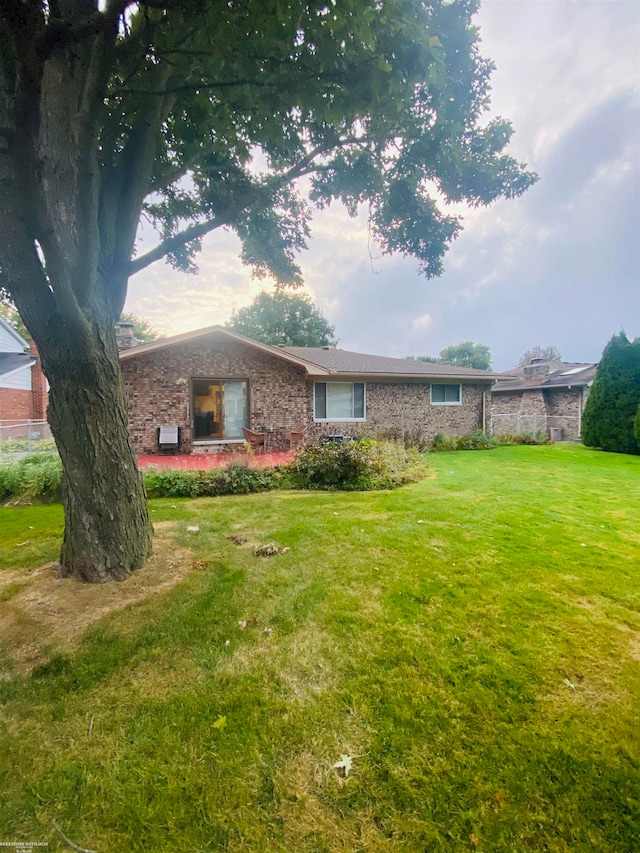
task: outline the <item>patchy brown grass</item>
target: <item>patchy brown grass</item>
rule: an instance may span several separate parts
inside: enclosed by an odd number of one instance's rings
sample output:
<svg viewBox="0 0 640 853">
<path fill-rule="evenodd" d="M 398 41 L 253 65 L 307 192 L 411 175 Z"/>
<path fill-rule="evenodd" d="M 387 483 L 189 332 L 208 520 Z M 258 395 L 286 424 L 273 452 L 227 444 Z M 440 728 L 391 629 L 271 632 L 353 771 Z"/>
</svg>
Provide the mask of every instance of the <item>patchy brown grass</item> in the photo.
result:
<svg viewBox="0 0 640 853">
<path fill-rule="evenodd" d="M 0 621 L 2 625 L 3 649 L 16 666 L 19 672 L 27 672 L 48 657 L 54 648 L 56 652 L 68 652 L 76 646 L 86 628 L 103 617 L 149 597 L 166 591 L 174 586 L 195 567 L 191 549 L 174 545 L 172 530 L 174 522 L 166 521 L 155 524 L 155 541 L 154 554 L 144 567 L 122 583 L 100 584 L 87 584 L 72 578 L 62 578 L 57 575 L 55 562 L 33 570 L 20 569 L 4 570 L 0 576 Z"/>
</svg>

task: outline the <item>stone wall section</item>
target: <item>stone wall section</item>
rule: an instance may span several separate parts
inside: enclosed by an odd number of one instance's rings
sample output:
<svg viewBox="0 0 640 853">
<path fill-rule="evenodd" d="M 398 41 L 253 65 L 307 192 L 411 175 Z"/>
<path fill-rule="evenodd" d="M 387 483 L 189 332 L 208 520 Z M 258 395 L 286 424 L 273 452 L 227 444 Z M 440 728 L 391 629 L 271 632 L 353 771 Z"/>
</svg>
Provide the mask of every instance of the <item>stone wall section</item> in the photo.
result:
<svg viewBox="0 0 640 853">
<path fill-rule="evenodd" d="M 493 430 L 495 434 L 518 432 L 518 425 L 522 432 L 533 431 L 535 422 L 537 429 L 547 431 L 553 428 L 561 428 L 563 432 L 563 440 L 580 441 L 580 423 L 590 388 L 577 386 L 570 388 L 553 388 L 496 393 L 491 394 L 491 413 L 493 417 Z"/>
</svg>

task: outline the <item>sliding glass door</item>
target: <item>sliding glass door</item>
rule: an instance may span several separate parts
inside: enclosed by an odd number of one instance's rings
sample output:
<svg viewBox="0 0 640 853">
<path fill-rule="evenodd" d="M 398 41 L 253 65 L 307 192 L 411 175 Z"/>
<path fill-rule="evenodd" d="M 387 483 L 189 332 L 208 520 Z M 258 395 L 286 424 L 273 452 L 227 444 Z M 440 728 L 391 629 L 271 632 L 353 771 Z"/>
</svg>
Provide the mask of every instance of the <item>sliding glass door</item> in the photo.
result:
<svg viewBox="0 0 640 853">
<path fill-rule="evenodd" d="M 194 440 L 223 440 L 243 438 L 242 428 L 248 426 L 248 382 L 237 380 L 205 379 L 197 379 L 192 381 L 192 410 L 194 414 Z"/>
</svg>

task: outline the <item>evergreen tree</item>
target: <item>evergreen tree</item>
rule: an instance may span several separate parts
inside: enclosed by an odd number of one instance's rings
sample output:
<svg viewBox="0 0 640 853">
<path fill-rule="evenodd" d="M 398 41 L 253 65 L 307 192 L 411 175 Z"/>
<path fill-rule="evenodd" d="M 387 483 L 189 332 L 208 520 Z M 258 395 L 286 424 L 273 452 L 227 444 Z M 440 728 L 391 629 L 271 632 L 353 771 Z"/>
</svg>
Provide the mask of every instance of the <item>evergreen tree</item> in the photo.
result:
<svg viewBox="0 0 640 853">
<path fill-rule="evenodd" d="M 634 433 L 634 422 L 640 401 L 640 338 L 630 342 L 623 331 L 612 337 L 604 350 L 585 409 L 582 424 L 582 441 L 587 446 L 601 448 L 606 451 L 634 454 L 640 454 L 640 445 Z"/>
</svg>

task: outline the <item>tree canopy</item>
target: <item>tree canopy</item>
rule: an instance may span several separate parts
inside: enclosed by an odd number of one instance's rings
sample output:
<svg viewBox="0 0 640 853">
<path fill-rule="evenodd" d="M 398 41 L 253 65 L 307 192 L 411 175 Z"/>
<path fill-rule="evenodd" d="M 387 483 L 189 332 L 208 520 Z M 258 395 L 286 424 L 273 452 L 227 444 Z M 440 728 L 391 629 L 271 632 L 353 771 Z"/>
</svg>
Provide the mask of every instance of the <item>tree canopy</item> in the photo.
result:
<svg viewBox="0 0 640 853">
<path fill-rule="evenodd" d="M 233 330 L 268 344 L 315 347 L 330 346 L 335 347 L 337 343 L 334 334 L 335 329 L 328 321 L 307 295 L 288 293 L 282 290 L 277 290 L 272 293 L 262 291 L 254 300 L 251 305 L 234 311 L 230 320 L 227 324 Z"/>
<path fill-rule="evenodd" d="M 491 357 L 490 348 L 486 345 L 474 343 L 470 341 L 464 341 L 459 344 L 449 346 L 440 351 L 439 358 L 440 362 L 462 367 L 469 367 L 484 370 L 491 370 Z"/>
<path fill-rule="evenodd" d="M 7 297 L 0 295 L 0 316 L 11 325 L 23 337 L 28 341 L 32 339 L 18 312 L 15 307 Z"/>
<path fill-rule="evenodd" d="M 122 312 L 118 322 L 123 323 L 130 323 L 133 327 L 133 333 L 136 339 L 141 342 L 146 343 L 155 341 L 159 339 L 163 336 L 153 328 L 148 320 L 137 315 L 131 312 Z"/>
<path fill-rule="evenodd" d="M 582 422 L 582 442 L 588 446 L 601 448 L 606 451 L 634 454 L 640 454 L 640 443 L 635 433 L 634 424 L 640 405 L 640 337 L 630 342 L 623 331 L 613 336 L 605 348 L 586 404 Z"/>
<path fill-rule="evenodd" d="M 438 357 L 434 357 L 425 355 L 415 357 L 410 355 L 408 358 L 433 363 L 444 363 L 462 367 L 469 367 L 482 370 L 491 370 L 491 357 L 490 348 L 486 345 L 474 343 L 470 341 L 466 341 L 456 345 L 451 345 L 442 349 Z"/>
<path fill-rule="evenodd" d="M 526 350 L 518 362 L 518 367 L 523 367 L 530 363 L 532 359 L 539 358 L 546 362 L 558 362 L 562 361 L 562 355 L 558 347 L 554 345 L 536 345 Z"/>
<path fill-rule="evenodd" d="M 163 257 L 180 269 L 193 270 L 203 236 L 219 227 L 232 228 L 242 240 L 242 259 L 258 275 L 296 286 L 302 278 L 295 256 L 307 245 L 312 211 L 340 199 L 354 216 L 360 205 L 368 205 L 370 230 L 384 252 L 412 255 L 425 276 L 439 275 L 447 248 L 461 229 L 461 218 L 445 207 L 447 201 L 479 206 L 523 193 L 537 177 L 504 152 L 513 130 L 502 117 L 486 121 L 492 63 L 479 54 L 479 32 L 472 22 L 477 0 L 342 0 L 338 3 L 289 0 L 124 0 L 2 0 L 0 14 L 0 289 L 11 298 L 38 346 L 50 387 L 48 416 L 64 465 L 65 536 L 61 558 L 62 571 L 94 580 L 126 577 L 151 552 L 150 522 L 126 427 L 126 413 L 113 327 L 124 306 L 129 277 Z M 137 254 L 135 234 L 142 214 L 158 229 L 158 245 Z"/>
</svg>

